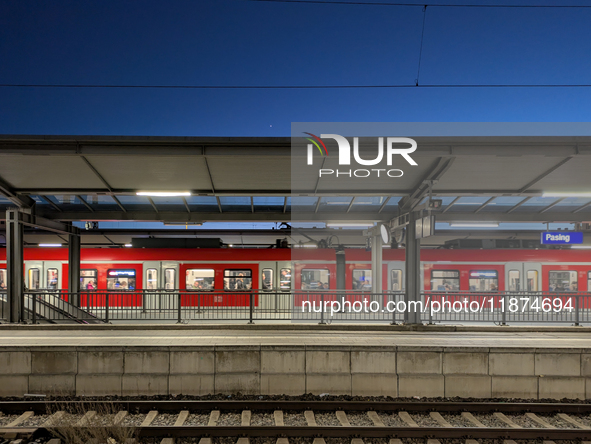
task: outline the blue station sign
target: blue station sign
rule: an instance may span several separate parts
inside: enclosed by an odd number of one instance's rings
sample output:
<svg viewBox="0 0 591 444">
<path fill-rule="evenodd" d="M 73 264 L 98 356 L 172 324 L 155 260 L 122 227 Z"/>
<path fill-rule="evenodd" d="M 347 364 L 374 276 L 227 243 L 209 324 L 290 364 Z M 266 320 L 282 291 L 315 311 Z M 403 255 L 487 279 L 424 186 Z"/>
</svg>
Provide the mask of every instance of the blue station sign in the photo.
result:
<svg viewBox="0 0 591 444">
<path fill-rule="evenodd" d="M 571 231 L 572 232 L 564 231 L 557 232 L 541 232 L 541 244 L 567 245 L 576 244 L 583 244 L 583 233 L 579 232 Z"/>
</svg>

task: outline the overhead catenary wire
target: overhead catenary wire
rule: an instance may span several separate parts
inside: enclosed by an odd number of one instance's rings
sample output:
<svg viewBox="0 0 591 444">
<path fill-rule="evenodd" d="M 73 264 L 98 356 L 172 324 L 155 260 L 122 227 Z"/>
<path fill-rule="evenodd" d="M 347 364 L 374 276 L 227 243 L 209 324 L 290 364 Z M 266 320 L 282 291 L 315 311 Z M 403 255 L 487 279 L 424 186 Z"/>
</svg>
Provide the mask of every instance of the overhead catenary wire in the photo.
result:
<svg viewBox="0 0 591 444">
<path fill-rule="evenodd" d="M 159 85 L 89 84 L 0 84 L 0 88 L 77 88 L 100 89 L 123 89 L 127 88 L 132 89 L 353 89 L 420 88 L 590 88 L 591 84 L 417 84 L 413 84 L 353 85 Z"/>
<path fill-rule="evenodd" d="M 251 2 L 284 3 L 297 3 L 320 4 L 378 6 L 410 6 L 423 8 L 423 17 L 419 53 L 417 76 L 414 84 L 405 84 L 407 83 L 374 85 L 366 84 L 350 85 L 153 85 L 113 84 L 42 84 L 4 83 L 0 84 L 0 88 L 60 88 L 101 89 L 201 89 L 205 90 L 226 89 L 249 90 L 278 89 L 366 89 L 445 88 L 590 88 L 591 84 L 419 84 L 427 7 L 462 7 L 487 8 L 591 8 L 591 5 L 508 5 L 486 4 L 458 4 L 448 3 L 444 4 L 430 3 L 425 4 L 396 2 L 358 2 L 319 0 L 243 0 Z"/>
<path fill-rule="evenodd" d="M 537 5 L 517 4 L 513 5 L 501 4 L 468 4 L 446 3 L 428 3 L 388 2 L 367 2 L 351 1 L 353 2 L 339 0 L 335 1 L 325 0 L 243 0 L 250 2 L 273 3 L 291 3 L 314 4 L 352 5 L 355 6 L 383 6 L 406 7 L 423 7 L 427 6 L 438 7 L 469 8 L 534 8 L 538 9 L 545 8 L 569 9 L 584 8 L 591 8 L 591 5 Z"/>
<path fill-rule="evenodd" d="M 427 5 L 425 5 L 423 9 L 423 16 L 422 27 L 420 45 L 419 53 L 418 68 L 416 80 L 415 82 L 415 86 L 419 86 L 419 82 L 421 65 L 422 54 L 424 37 L 425 25 Z"/>
</svg>

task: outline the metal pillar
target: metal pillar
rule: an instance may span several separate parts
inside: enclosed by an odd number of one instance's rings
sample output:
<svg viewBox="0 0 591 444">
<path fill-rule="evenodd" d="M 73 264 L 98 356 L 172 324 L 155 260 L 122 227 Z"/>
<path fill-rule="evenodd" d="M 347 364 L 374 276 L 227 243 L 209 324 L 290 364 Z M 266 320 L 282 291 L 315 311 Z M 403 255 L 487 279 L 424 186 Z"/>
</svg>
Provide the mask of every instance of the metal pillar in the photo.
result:
<svg viewBox="0 0 591 444">
<path fill-rule="evenodd" d="M 337 288 L 336 286 L 337 291 L 344 291 L 346 288 L 346 268 L 345 253 L 344 249 L 336 249 L 336 282 Z"/>
<path fill-rule="evenodd" d="M 382 240 L 381 235 L 378 233 L 371 236 L 371 259 L 372 281 L 372 293 L 375 295 L 382 293 Z M 374 299 L 379 301 L 377 296 L 374 296 L 373 300 Z"/>
<path fill-rule="evenodd" d="M 68 289 L 69 293 L 72 293 L 72 298 L 70 302 L 75 306 L 80 307 L 80 242 L 80 236 L 73 234 L 69 234 L 69 254 L 68 261 L 69 265 L 68 282 Z"/>
<path fill-rule="evenodd" d="M 407 306 L 407 310 L 405 314 L 405 323 L 412 324 L 421 324 L 421 318 L 420 305 L 414 304 L 410 306 L 410 311 L 408 308 L 411 301 L 421 301 L 420 274 L 420 239 L 416 239 L 416 230 L 415 219 L 411 212 L 409 220 L 409 223 L 406 229 L 406 247 L 405 254 L 406 274 L 405 301 Z"/>
<path fill-rule="evenodd" d="M 7 296 L 9 312 L 9 322 L 16 323 L 24 321 L 24 279 L 23 275 L 24 271 L 23 244 L 24 226 L 20 223 L 18 210 L 6 210 L 6 217 L 7 280 Z"/>
</svg>

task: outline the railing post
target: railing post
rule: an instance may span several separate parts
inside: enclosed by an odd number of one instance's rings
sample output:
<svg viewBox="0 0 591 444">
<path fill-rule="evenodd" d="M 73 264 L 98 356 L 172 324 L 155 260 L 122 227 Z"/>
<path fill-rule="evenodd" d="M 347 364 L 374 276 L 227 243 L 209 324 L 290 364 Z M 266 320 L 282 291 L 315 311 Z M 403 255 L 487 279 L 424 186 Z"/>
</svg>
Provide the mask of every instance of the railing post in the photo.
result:
<svg viewBox="0 0 591 444">
<path fill-rule="evenodd" d="M 579 326 L 580 324 L 579 312 L 580 306 L 579 295 L 574 295 L 575 301 L 575 326 Z"/>
<path fill-rule="evenodd" d="M 178 298 L 177 299 L 177 306 L 178 304 L 177 313 L 177 323 L 182 323 L 182 319 L 181 302 L 181 295 L 180 290 L 177 294 Z"/>
<path fill-rule="evenodd" d="M 392 292 L 391 294 L 390 292 L 391 300 L 390 302 L 393 302 L 392 319 L 391 325 L 397 325 L 396 322 L 396 303 L 395 301 L 396 293 Z"/>
<path fill-rule="evenodd" d="M 252 291 L 250 292 L 249 309 L 249 320 L 248 324 L 254 324 L 253 320 L 254 302 L 254 292 Z"/>
<path fill-rule="evenodd" d="M 507 296 L 506 292 L 504 292 L 502 297 L 503 297 L 502 311 L 502 320 L 501 325 L 507 325 L 506 322 L 506 312 L 508 308 L 507 305 Z"/>
<path fill-rule="evenodd" d="M 33 294 L 33 298 L 32 309 L 33 313 L 32 316 L 32 320 L 33 324 L 36 324 L 37 322 L 36 303 L 37 295 L 35 294 Z"/>
<path fill-rule="evenodd" d="M 107 290 L 105 298 L 105 320 L 108 324 L 109 320 L 109 293 Z"/>
<path fill-rule="evenodd" d="M 324 319 L 324 293 L 321 292 L 320 294 L 321 300 L 321 309 L 320 311 L 321 315 L 321 319 L 319 324 L 325 324 Z"/>
<path fill-rule="evenodd" d="M 431 307 L 427 307 L 428 311 L 428 323 L 429 325 L 433 325 L 432 316 L 432 312 Z M 432 306 L 433 301 L 429 298 L 429 305 Z"/>
</svg>

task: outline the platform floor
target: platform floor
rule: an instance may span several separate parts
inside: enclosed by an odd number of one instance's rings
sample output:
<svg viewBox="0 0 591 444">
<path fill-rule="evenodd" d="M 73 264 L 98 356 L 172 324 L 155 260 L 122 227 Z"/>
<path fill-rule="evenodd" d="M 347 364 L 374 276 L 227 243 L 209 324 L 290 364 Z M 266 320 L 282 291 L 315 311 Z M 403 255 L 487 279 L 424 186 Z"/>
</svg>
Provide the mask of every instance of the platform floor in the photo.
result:
<svg viewBox="0 0 591 444">
<path fill-rule="evenodd" d="M 73 346 L 165 346 L 294 346 L 375 346 L 460 347 L 512 348 L 544 348 L 591 349 L 591 333 L 587 332 L 457 332 L 426 332 L 326 331 L 298 331 L 214 329 L 186 330 L 151 330 L 147 328 L 139 330 L 21 330 L 0 330 L 0 347 Z"/>
</svg>

